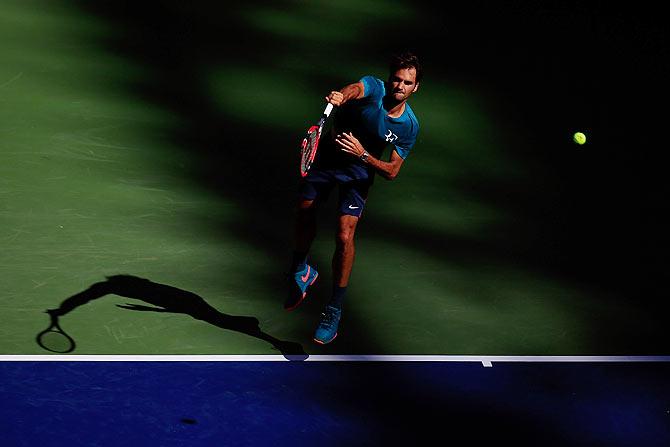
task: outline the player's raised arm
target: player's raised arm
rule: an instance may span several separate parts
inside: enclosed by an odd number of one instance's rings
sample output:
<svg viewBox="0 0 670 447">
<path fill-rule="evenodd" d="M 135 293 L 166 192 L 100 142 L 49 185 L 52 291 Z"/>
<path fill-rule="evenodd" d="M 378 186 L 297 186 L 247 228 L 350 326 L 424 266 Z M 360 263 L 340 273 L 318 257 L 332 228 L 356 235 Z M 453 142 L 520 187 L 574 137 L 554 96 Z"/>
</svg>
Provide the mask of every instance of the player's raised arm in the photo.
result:
<svg viewBox="0 0 670 447">
<path fill-rule="evenodd" d="M 325 98 L 327 102 L 331 103 L 335 106 L 340 106 L 344 104 L 348 101 L 352 99 L 361 99 L 364 95 L 364 85 L 361 81 L 353 84 L 350 84 L 344 87 L 339 91 L 333 91 Z"/>
</svg>

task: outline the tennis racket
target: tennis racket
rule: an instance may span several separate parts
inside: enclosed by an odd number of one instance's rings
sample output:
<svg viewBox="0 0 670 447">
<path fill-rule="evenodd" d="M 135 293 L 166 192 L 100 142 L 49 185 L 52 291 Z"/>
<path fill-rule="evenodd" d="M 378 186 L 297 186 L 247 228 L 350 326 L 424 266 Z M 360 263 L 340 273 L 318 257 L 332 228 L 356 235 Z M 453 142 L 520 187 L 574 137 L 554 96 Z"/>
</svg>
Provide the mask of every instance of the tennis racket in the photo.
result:
<svg viewBox="0 0 670 447">
<path fill-rule="evenodd" d="M 324 124 L 326 120 L 329 116 L 333 109 L 333 104 L 328 103 L 320 119 L 317 124 L 312 126 L 308 129 L 307 134 L 303 140 L 301 146 L 301 155 L 300 172 L 302 177 L 306 176 L 315 158 L 319 143 Z"/>
<path fill-rule="evenodd" d="M 50 326 L 45 330 L 39 333 L 36 338 L 38 345 L 44 349 L 52 352 L 61 353 L 68 353 L 74 351 L 76 345 L 74 339 L 73 339 L 63 331 L 59 324 L 57 312 L 53 310 L 46 310 L 50 317 Z"/>
</svg>

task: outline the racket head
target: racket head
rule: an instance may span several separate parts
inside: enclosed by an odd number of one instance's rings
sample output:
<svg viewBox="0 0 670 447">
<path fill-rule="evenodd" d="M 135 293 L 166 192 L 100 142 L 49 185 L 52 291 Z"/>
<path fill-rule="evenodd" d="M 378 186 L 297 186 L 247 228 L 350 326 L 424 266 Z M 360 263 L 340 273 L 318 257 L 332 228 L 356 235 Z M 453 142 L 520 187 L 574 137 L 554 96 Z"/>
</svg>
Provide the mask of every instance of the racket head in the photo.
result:
<svg viewBox="0 0 670 447">
<path fill-rule="evenodd" d="M 76 344 L 74 340 L 67 334 L 63 331 L 58 322 L 58 317 L 54 314 L 49 312 L 50 318 L 50 326 L 45 330 L 41 332 L 37 335 L 36 340 L 39 346 L 48 351 L 56 353 L 68 353 L 75 350 Z"/>
<path fill-rule="evenodd" d="M 301 155 L 300 172 L 302 177 L 306 176 L 315 158 L 320 138 L 321 130 L 321 126 L 316 125 L 309 128 L 306 135 L 301 144 Z"/>
</svg>

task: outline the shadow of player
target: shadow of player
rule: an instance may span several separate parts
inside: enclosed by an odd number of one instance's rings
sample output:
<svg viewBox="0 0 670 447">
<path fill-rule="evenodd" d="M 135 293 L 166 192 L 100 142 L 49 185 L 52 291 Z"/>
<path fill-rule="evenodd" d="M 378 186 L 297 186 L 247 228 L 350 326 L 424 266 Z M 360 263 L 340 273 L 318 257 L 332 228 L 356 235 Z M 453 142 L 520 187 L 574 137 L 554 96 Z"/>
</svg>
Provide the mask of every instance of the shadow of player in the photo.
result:
<svg viewBox="0 0 670 447">
<path fill-rule="evenodd" d="M 85 290 L 68 298 L 56 309 L 46 310 L 52 319 L 56 319 L 93 300 L 111 294 L 143 301 L 153 306 L 132 304 L 116 305 L 121 308 L 136 311 L 170 313 L 180 313 L 188 315 L 223 329 L 239 332 L 265 341 L 269 343 L 289 360 L 305 360 L 308 356 L 299 343 L 280 340 L 262 331 L 259 326 L 259 321 L 254 317 L 228 315 L 220 312 L 207 303 L 203 298 L 194 293 L 164 284 L 156 283 L 146 279 L 128 275 L 117 275 L 107 277 L 107 281 L 96 283 Z"/>
</svg>

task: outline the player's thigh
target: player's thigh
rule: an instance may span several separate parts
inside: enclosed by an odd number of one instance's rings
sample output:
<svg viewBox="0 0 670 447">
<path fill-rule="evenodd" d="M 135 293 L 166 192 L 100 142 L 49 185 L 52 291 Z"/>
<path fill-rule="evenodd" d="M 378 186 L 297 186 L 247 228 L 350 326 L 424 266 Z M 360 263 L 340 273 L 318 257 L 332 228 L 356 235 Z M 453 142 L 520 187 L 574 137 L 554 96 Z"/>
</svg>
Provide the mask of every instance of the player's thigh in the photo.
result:
<svg viewBox="0 0 670 447">
<path fill-rule="evenodd" d="M 339 198 L 339 211 L 341 216 L 352 216 L 357 218 L 361 218 L 367 199 L 370 185 L 366 182 L 356 181 L 352 181 L 340 185 Z"/>
</svg>

